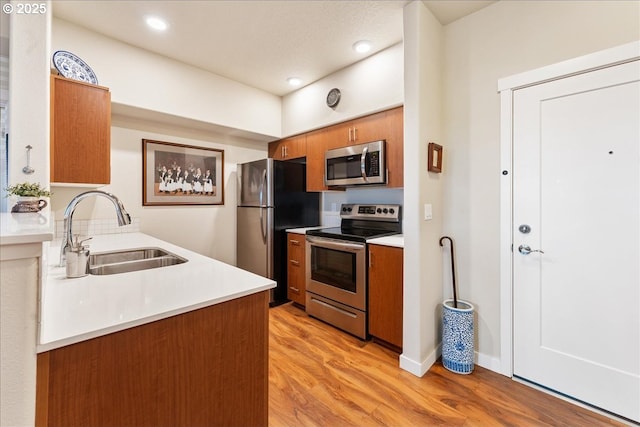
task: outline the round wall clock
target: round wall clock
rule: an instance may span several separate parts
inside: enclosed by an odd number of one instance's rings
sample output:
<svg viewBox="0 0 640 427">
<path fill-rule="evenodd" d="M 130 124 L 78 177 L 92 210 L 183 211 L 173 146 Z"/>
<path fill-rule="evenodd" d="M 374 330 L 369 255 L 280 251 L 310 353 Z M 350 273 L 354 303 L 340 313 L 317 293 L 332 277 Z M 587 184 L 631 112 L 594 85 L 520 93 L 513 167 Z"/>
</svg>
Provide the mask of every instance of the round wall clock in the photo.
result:
<svg viewBox="0 0 640 427">
<path fill-rule="evenodd" d="M 329 91 L 326 100 L 327 107 L 334 108 L 340 103 L 341 94 L 340 90 L 336 88 L 334 88 Z"/>
</svg>

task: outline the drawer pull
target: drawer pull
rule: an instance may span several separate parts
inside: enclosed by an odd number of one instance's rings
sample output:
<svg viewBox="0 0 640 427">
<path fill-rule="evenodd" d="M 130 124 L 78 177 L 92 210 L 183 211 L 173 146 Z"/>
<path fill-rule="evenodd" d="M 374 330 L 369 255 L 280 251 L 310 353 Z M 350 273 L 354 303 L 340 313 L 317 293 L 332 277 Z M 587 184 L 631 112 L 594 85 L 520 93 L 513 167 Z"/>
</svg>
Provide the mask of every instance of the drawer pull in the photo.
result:
<svg viewBox="0 0 640 427">
<path fill-rule="evenodd" d="M 299 266 L 300 264 L 300 262 L 296 260 L 290 260 L 290 263 L 296 266 Z"/>
</svg>

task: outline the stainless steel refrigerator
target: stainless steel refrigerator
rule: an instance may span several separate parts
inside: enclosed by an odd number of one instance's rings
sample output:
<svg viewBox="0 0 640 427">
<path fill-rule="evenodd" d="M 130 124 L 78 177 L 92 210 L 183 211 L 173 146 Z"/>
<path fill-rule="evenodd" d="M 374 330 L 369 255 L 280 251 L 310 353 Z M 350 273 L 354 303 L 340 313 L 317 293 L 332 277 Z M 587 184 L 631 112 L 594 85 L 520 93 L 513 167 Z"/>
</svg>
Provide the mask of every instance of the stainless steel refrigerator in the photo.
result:
<svg viewBox="0 0 640 427">
<path fill-rule="evenodd" d="M 271 292 L 271 305 L 276 305 L 287 301 L 287 248 L 286 229 L 319 225 L 320 193 L 306 192 L 306 165 L 302 163 L 264 159 L 237 165 L 238 189 L 237 228 L 237 267 L 272 279 L 277 282 L 277 287 Z"/>
</svg>

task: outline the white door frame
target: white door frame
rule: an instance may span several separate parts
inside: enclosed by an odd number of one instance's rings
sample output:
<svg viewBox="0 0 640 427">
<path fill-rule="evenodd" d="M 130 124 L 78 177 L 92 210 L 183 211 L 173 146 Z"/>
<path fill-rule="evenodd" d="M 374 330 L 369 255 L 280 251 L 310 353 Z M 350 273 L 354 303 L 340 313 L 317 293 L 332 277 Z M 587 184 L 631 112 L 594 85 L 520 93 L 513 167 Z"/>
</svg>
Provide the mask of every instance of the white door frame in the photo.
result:
<svg viewBox="0 0 640 427">
<path fill-rule="evenodd" d="M 537 69 L 500 79 L 497 84 L 501 99 L 501 150 L 500 221 L 500 374 L 513 377 L 513 270 L 512 266 L 513 256 L 512 248 L 513 240 L 512 232 L 513 228 L 513 202 L 512 197 L 513 185 L 512 138 L 513 94 L 515 90 L 567 77 L 640 59 L 640 40 L 623 45 Z"/>
</svg>

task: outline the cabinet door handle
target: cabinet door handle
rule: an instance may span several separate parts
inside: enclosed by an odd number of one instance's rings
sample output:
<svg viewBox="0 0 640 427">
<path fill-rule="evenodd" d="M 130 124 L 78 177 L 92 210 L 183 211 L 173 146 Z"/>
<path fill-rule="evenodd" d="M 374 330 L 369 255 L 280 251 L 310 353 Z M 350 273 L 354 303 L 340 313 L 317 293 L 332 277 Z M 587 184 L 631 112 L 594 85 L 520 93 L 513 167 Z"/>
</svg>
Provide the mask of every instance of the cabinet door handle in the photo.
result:
<svg viewBox="0 0 640 427">
<path fill-rule="evenodd" d="M 288 155 L 288 146 L 285 146 L 284 149 L 284 157 L 287 157 Z"/>
<path fill-rule="evenodd" d="M 299 289 L 292 286 L 288 287 L 295 292 L 298 293 L 301 291 Z"/>
<path fill-rule="evenodd" d="M 290 240 L 290 243 L 293 245 L 298 246 L 300 245 L 300 241 L 296 240 Z"/>
<path fill-rule="evenodd" d="M 357 128 L 354 127 L 353 130 L 353 142 L 356 142 L 358 138 L 357 137 Z"/>
<path fill-rule="evenodd" d="M 370 269 L 373 265 L 373 255 L 371 251 L 369 251 L 369 267 Z"/>
<path fill-rule="evenodd" d="M 348 142 L 352 142 L 352 129 L 353 128 L 349 127 L 348 132 Z"/>
<path fill-rule="evenodd" d="M 296 266 L 299 266 L 300 264 L 300 262 L 296 260 L 290 260 L 290 263 Z"/>
</svg>

